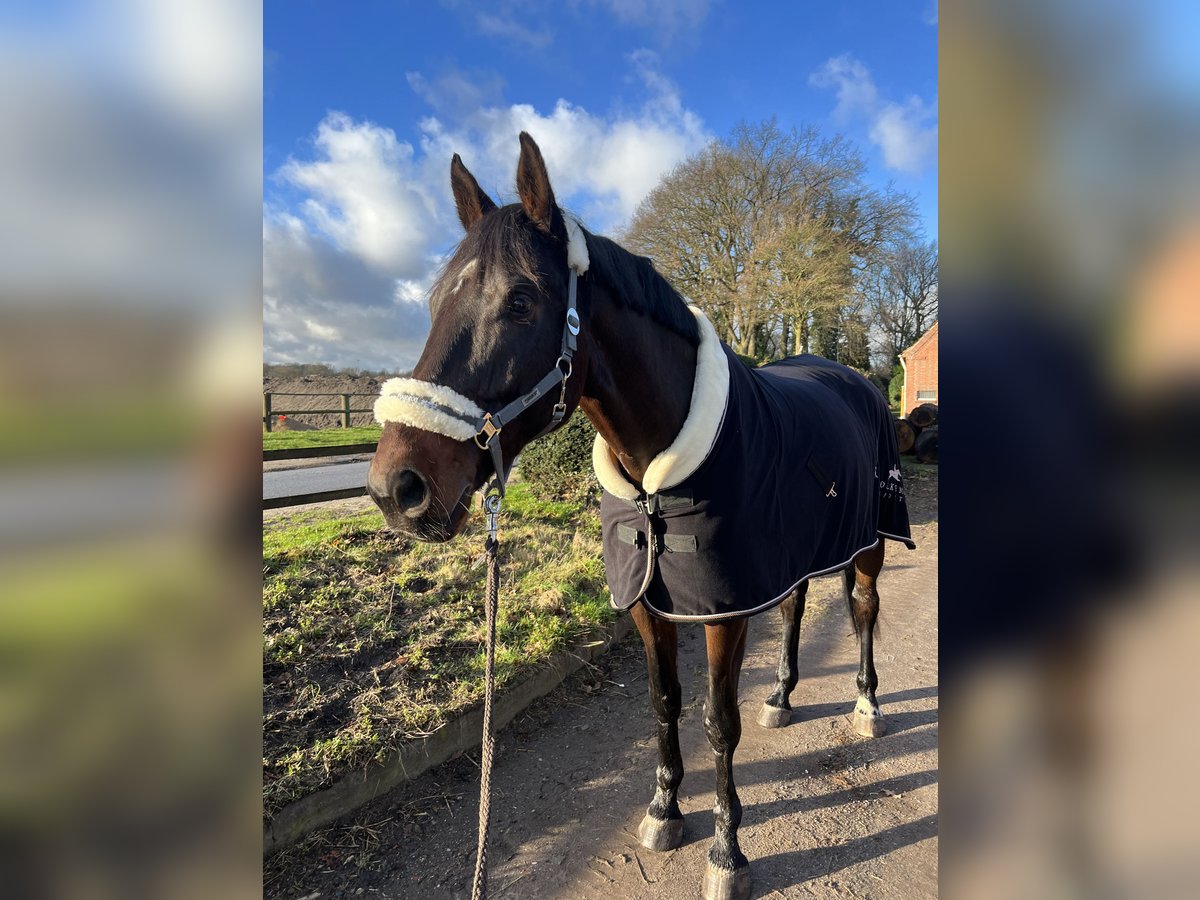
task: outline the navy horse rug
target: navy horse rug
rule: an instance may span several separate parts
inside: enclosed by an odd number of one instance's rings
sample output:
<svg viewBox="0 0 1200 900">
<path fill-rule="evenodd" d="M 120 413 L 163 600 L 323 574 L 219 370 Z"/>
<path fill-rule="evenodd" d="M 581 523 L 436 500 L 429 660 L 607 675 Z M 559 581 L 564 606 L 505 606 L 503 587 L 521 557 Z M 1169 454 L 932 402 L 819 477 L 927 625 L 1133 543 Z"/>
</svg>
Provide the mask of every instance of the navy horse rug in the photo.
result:
<svg viewBox="0 0 1200 900">
<path fill-rule="evenodd" d="M 689 415 L 674 442 L 651 462 L 638 490 L 599 435 L 593 450 L 593 465 L 604 490 L 601 503 L 604 557 L 613 606 L 624 610 L 641 599 L 656 616 L 702 622 L 761 612 L 781 602 L 805 579 L 847 568 L 857 553 L 888 537 L 913 549 L 894 426 L 882 393 L 859 374 L 842 365 L 811 355 L 792 357 L 752 370 L 720 342 L 708 320 L 695 308 L 701 337 Z"/>
</svg>

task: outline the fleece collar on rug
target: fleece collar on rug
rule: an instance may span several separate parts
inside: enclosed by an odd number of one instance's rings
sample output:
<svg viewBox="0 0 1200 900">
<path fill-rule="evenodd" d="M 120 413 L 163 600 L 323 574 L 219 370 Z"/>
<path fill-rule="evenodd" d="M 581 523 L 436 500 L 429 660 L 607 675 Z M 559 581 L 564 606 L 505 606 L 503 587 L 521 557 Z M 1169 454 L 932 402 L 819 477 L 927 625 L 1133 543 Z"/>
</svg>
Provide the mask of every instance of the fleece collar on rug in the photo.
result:
<svg viewBox="0 0 1200 900">
<path fill-rule="evenodd" d="M 697 365 L 688 415 L 679 433 L 671 444 L 652 460 L 641 483 L 647 494 L 653 494 L 684 482 L 704 462 L 716 441 L 724 418 L 729 392 L 729 377 L 728 360 L 713 326 L 698 308 L 691 305 L 690 309 L 696 317 L 701 340 L 697 352 Z M 595 473 L 603 488 L 611 494 L 626 500 L 635 500 L 640 493 L 622 469 L 615 456 L 601 436 L 597 435 L 593 448 L 593 465 Z"/>
</svg>

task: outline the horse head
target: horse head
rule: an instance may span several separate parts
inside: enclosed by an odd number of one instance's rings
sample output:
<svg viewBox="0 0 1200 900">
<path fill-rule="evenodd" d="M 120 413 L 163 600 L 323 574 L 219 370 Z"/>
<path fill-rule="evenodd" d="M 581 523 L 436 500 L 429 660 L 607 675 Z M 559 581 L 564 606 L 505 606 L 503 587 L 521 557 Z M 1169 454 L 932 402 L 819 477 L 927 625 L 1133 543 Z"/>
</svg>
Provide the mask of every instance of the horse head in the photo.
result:
<svg viewBox="0 0 1200 900">
<path fill-rule="evenodd" d="M 427 541 L 446 541 L 460 532 L 469 516 L 469 500 L 491 475 L 499 458 L 506 468 L 529 441 L 565 420 L 578 404 L 586 377 L 588 350 L 586 331 L 576 347 L 575 338 L 586 315 L 587 288 L 580 284 L 578 310 L 568 322 L 568 296 L 573 284 L 568 251 L 576 272 L 586 271 L 587 252 L 582 230 L 557 207 L 542 154 L 530 135 L 522 132 L 516 178 L 519 202 L 498 208 L 455 154 L 451 164 L 451 187 L 465 235 L 432 287 L 429 299 L 432 321 L 429 337 L 410 378 L 386 382 L 375 408 L 376 418 L 385 424 L 367 479 L 367 489 L 391 527 Z M 480 435 L 476 427 L 483 416 L 507 409 L 521 413 L 504 415 L 500 430 Z"/>
</svg>

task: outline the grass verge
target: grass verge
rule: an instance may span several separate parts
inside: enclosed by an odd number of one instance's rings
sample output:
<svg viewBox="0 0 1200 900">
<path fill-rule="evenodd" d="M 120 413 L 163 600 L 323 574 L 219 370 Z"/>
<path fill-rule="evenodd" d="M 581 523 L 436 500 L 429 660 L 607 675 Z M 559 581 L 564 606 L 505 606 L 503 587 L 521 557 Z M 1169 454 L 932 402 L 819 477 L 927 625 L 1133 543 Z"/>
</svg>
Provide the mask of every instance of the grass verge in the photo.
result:
<svg viewBox="0 0 1200 900">
<path fill-rule="evenodd" d="M 482 553 L 482 518 L 477 512 L 463 537 L 441 546 L 409 541 L 385 529 L 377 511 L 338 517 L 309 512 L 272 521 L 264 530 L 264 814 L 269 817 L 281 807 L 387 755 L 405 741 L 427 734 L 483 698 L 484 567 L 473 565 Z M 524 484 L 510 484 L 502 524 L 502 555 L 496 679 L 501 690 L 559 651 L 615 617 L 607 602 L 598 517 L 581 502 L 537 500 Z"/>
<path fill-rule="evenodd" d="M 342 428 L 332 428 L 313 431 L 285 431 L 263 432 L 263 449 L 268 450 L 336 446 L 378 441 L 382 430 L 381 426 L 359 426 L 346 429 Z"/>
<path fill-rule="evenodd" d="M 915 477 L 932 476 L 936 479 L 940 467 L 936 464 L 922 463 L 912 456 L 902 454 L 900 458 L 902 472 L 907 477 Z"/>
</svg>

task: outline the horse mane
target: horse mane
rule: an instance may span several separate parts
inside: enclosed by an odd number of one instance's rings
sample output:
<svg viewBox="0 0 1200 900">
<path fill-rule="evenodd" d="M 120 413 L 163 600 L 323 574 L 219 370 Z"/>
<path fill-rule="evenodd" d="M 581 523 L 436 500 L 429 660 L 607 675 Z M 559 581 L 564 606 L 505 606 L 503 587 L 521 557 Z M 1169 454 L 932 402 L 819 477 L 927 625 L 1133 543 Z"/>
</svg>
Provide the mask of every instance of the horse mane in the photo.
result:
<svg viewBox="0 0 1200 900">
<path fill-rule="evenodd" d="M 593 276 L 611 291 L 618 302 L 631 311 L 648 316 L 652 320 L 687 340 L 693 346 L 699 346 L 700 336 L 696 320 L 682 297 L 656 269 L 649 258 L 633 254 L 609 238 L 595 235 L 585 230 L 590 260 L 587 276 Z"/>
</svg>

